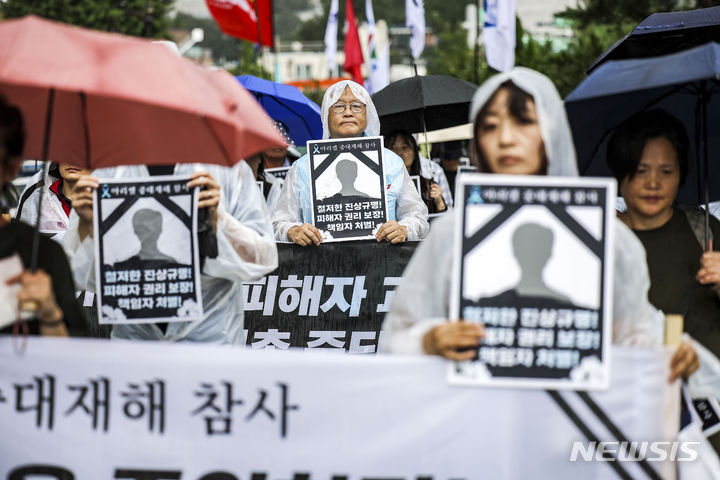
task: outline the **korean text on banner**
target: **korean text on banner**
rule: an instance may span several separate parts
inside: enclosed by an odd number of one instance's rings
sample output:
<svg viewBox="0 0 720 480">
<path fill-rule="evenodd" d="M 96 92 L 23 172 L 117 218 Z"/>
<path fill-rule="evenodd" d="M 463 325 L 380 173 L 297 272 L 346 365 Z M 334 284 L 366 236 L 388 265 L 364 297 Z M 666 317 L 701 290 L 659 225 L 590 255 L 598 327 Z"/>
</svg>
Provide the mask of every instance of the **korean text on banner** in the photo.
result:
<svg viewBox="0 0 720 480">
<path fill-rule="evenodd" d="M 662 351 L 617 348 L 614 352 L 611 389 L 590 395 L 511 389 L 461 388 L 446 385 L 443 359 L 426 357 L 337 355 L 319 352 L 258 351 L 203 345 L 31 338 L 24 356 L 15 355 L 10 337 L 0 337 L 0 477 L 15 480 L 38 476 L 67 479 L 145 479 L 222 480 L 302 478 L 350 480 L 368 478 L 420 479 L 536 478 L 539 471 L 543 477 L 563 480 L 624 478 L 650 479 L 664 464 L 652 450 L 645 449 L 645 456 L 622 453 L 609 462 L 585 458 L 594 446 L 580 433 L 584 428 L 619 449 L 618 431 L 629 441 L 659 441 L 666 459 L 688 460 L 687 449 L 670 450 L 678 428 L 663 430 L 663 416 L 678 418 L 679 385 L 666 383 L 668 359 Z M 666 409 L 662 402 L 675 398 L 675 405 Z M 582 447 L 572 462 L 574 444 Z"/>
</svg>

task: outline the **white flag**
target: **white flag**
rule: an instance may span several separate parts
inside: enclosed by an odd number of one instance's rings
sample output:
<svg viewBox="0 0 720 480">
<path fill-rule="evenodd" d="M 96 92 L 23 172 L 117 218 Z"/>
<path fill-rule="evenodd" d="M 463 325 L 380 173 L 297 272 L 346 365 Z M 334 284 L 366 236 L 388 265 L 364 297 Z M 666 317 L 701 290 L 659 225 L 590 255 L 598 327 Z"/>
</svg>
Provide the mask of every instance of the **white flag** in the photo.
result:
<svg viewBox="0 0 720 480">
<path fill-rule="evenodd" d="M 425 41 L 425 21 L 423 0 L 406 0 L 406 26 L 410 28 L 411 31 L 410 46 L 413 58 L 418 59 L 424 49 Z"/>
<path fill-rule="evenodd" d="M 482 36 L 482 40 L 485 47 L 487 64 L 494 69 L 502 72 L 509 70 L 514 66 L 515 56 L 514 52 L 516 44 L 515 15 L 515 0 L 484 0 L 484 14 L 485 18 Z"/>
<path fill-rule="evenodd" d="M 325 46 L 325 52 L 328 68 L 331 76 L 336 68 L 337 37 L 338 21 L 338 0 L 332 0 L 329 13 L 328 18 L 324 40 Z"/>
<path fill-rule="evenodd" d="M 370 74 L 366 81 L 365 86 L 368 91 L 371 95 L 381 90 L 390 83 L 390 44 L 386 43 L 384 47 L 376 50 L 378 56 L 370 64 Z"/>
<path fill-rule="evenodd" d="M 372 4 L 372 0 L 366 0 L 366 12 L 368 35 L 368 54 L 369 76 L 365 85 L 369 93 L 373 94 L 385 87 L 389 82 L 389 42 L 386 49 L 381 52 L 378 51 L 376 38 L 374 14 Z M 388 55 L 384 57 L 385 50 L 388 50 Z M 383 64 L 387 61 L 387 67 Z"/>
</svg>

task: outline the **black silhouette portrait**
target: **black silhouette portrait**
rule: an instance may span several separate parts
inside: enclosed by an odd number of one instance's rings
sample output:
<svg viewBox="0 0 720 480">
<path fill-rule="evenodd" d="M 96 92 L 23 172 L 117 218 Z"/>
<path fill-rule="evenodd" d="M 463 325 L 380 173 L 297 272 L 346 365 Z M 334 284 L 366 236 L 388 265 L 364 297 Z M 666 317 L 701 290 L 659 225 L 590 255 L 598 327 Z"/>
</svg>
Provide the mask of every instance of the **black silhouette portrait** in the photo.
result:
<svg viewBox="0 0 720 480">
<path fill-rule="evenodd" d="M 136 211 L 132 218 L 132 222 L 133 230 L 141 245 L 139 251 L 129 258 L 115 265 L 118 266 L 125 264 L 135 265 L 138 261 L 143 262 L 151 261 L 159 263 L 179 263 L 176 259 L 159 250 L 158 245 L 158 241 L 163 229 L 163 217 L 161 213 L 155 210 L 147 208 L 143 208 Z"/>
<path fill-rule="evenodd" d="M 516 286 L 496 296 L 484 299 L 483 303 L 525 305 L 532 305 L 548 307 L 558 307 L 564 305 L 572 305 L 572 301 L 566 296 L 548 286 L 543 278 L 543 273 L 552 255 L 554 240 L 554 235 L 552 230 L 539 224 L 530 222 L 519 225 L 513 233 L 512 238 L 512 245 L 513 253 L 521 272 L 521 278 Z"/>
<path fill-rule="evenodd" d="M 368 198 L 371 196 L 366 193 L 355 189 L 355 184 L 358 174 L 358 169 L 357 165 L 354 161 L 347 159 L 342 159 L 337 162 L 335 169 L 337 177 L 341 184 L 341 190 L 332 196 L 336 198 L 340 196 L 347 197 L 355 197 Z"/>
</svg>

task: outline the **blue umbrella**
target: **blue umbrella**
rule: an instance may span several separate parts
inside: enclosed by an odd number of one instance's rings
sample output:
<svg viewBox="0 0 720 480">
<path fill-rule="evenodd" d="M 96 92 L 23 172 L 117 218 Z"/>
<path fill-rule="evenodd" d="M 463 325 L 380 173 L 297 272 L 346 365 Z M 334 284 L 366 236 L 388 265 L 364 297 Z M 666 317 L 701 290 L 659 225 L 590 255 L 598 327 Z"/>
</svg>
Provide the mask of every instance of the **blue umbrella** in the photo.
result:
<svg viewBox="0 0 720 480">
<path fill-rule="evenodd" d="M 282 121 L 287 128 L 290 137 L 297 146 L 304 146 L 308 140 L 320 139 L 322 135 L 321 109 L 318 105 L 303 95 L 297 87 L 279 83 L 249 75 L 237 76 L 238 81 L 255 96 L 258 101 L 272 119 Z"/>
<path fill-rule="evenodd" d="M 610 61 L 599 66 L 564 100 L 573 134 L 581 175 L 611 176 L 605 161 L 607 141 L 614 128 L 635 112 L 661 108 L 674 115 L 684 124 L 691 142 L 690 155 L 695 161 L 685 184 L 678 193 L 678 202 L 700 204 L 720 199 L 720 162 L 707 162 L 720 156 L 720 136 L 716 133 L 720 127 L 720 86 L 720 44 L 709 43 L 702 46 L 669 55 L 650 58 Z"/>
</svg>

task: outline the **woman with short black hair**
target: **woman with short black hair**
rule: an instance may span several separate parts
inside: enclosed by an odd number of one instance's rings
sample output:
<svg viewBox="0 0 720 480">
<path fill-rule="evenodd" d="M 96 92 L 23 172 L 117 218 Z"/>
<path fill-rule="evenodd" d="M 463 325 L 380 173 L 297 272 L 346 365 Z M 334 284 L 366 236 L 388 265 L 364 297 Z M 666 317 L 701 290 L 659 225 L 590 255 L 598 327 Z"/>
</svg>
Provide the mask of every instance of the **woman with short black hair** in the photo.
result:
<svg viewBox="0 0 720 480">
<path fill-rule="evenodd" d="M 689 140 L 682 123 L 665 111 L 653 110 L 635 114 L 620 125 L 610 138 L 607 151 L 607 162 L 618 182 L 620 195 L 624 198 L 628 210 L 618 214 L 619 219 L 633 230 L 645 248 L 650 277 L 649 301 L 665 313 L 683 314 L 685 331 L 720 358 L 720 252 L 716 251 L 720 233 L 720 221 L 710 215 L 709 226 L 714 245 L 711 251 L 704 252 L 704 212 L 697 208 L 681 208 L 675 204 L 676 193 L 686 179 L 689 168 Z"/>
<path fill-rule="evenodd" d="M 398 130 L 384 137 L 384 146 L 402 158 L 409 175 L 420 177 L 420 194 L 430 213 L 438 213 L 445 212 L 452 204 L 452 198 L 445 174 L 439 164 L 420 155 L 418 145 L 413 135 L 406 131 Z"/>
</svg>

